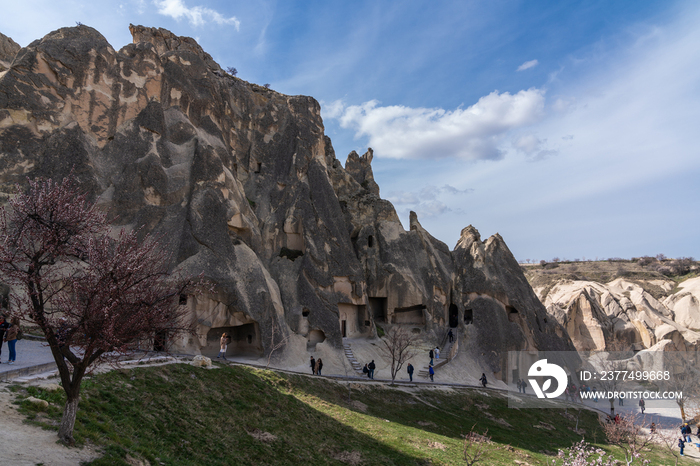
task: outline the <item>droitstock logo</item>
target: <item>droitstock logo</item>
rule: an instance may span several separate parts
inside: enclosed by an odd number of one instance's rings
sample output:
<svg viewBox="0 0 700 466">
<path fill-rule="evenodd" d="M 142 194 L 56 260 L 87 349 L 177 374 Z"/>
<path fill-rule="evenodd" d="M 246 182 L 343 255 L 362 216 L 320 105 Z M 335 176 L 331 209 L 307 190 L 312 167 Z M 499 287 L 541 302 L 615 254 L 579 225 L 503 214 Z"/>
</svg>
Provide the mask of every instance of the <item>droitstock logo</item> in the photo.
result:
<svg viewBox="0 0 700 466">
<path fill-rule="evenodd" d="M 547 362 L 547 359 L 540 359 L 533 364 L 528 371 L 529 381 L 538 398 L 555 398 L 564 393 L 567 383 L 567 376 L 565 370 L 558 365 Z M 557 382 L 557 389 L 550 393 L 546 392 L 551 386 L 553 377 Z M 538 381 L 532 377 L 548 377 L 540 388 Z"/>
</svg>

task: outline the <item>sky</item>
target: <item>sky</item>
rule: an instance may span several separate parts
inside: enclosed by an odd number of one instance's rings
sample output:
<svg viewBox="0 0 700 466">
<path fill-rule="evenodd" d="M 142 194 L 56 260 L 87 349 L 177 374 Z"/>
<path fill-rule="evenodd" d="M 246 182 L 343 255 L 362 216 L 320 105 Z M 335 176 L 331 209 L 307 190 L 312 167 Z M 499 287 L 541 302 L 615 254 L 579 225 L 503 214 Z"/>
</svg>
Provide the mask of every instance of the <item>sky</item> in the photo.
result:
<svg viewBox="0 0 700 466">
<path fill-rule="evenodd" d="M 178 35 L 193 37 L 223 67 L 236 67 L 239 77 L 289 95 L 309 95 L 320 101 L 326 134 L 331 137 L 336 155 L 344 163 L 349 151 L 374 150 L 373 170 L 383 198 L 392 201 L 406 229 L 410 210 L 416 212 L 423 227 L 453 249 L 464 227 L 474 225 L 485 239 L 498 232 L 519 261 L 631 258 L 647 255 L 700 258 L 700 44 L 700 2 L 668 0 L 500 1 L 357 0 L 350 2 L 307 0 L 108 0 L 1 0 L 0 31 L 24 46 L 54 30 L 81 22 L 100 31 L 116 50 L 131 42 L 129 23 L 165 28 Z"/>
</svg>

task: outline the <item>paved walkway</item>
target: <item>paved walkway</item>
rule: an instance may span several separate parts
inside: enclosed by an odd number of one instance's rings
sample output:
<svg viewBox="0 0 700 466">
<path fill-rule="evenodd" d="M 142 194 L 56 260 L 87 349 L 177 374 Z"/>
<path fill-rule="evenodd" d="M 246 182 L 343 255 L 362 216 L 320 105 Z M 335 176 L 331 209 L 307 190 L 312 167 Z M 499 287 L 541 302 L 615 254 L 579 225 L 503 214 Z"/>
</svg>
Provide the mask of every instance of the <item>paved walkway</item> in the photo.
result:
<svg viewBox="0 0 700 466">
<path fill-rule="evenodd" d="M 23 375 L 50 370 L 56 367 L 52 354 L 47 344 L 43 341 L 39 341 L 26 339 L 16 341 L 16 361 L 13 365 L 8 364 L 9 350 L 7 343 L 2 343 L 2 352 L 0 356 L 0 381 L 5 381 Z"/>
</svg>

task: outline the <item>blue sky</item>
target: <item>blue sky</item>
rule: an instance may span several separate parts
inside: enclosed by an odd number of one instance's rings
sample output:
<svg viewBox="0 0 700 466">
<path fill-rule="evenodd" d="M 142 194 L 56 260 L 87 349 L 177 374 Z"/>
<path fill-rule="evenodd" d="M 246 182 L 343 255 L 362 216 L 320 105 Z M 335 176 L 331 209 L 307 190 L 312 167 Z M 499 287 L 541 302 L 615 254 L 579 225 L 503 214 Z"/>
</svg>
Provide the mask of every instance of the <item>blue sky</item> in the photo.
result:
<svg viewBox="0 0 700 466">
<path fill-rule="evenodd" d="M 700 145 L 696 142 L 700 117 L 700 2 L 686 1 L 402 1 L 259 1 L 189 0 L 3 1 L 0 31 L 24 46 L 55 29 L 80 22 L 98 29 L 117 50 L 131 41 L 128 23 L 167 28 L 179 35 L 194 37 L 223 67 L 236 66 L 242 79 L 270 86 L 282 93 L 311 95 L 321 102 L 326 129 L 341 162 L 351 150 L 374 149 L 374 172 L 383 197 L 393 202 L 406 228 L 409 210 L 415 210 L 423 227 L 453 248 L 462 228 L 472 223 L 485 238 L 499 231 L 518 260 L 606 258 L 661 254 L 700 258 Z"/>
</svg>

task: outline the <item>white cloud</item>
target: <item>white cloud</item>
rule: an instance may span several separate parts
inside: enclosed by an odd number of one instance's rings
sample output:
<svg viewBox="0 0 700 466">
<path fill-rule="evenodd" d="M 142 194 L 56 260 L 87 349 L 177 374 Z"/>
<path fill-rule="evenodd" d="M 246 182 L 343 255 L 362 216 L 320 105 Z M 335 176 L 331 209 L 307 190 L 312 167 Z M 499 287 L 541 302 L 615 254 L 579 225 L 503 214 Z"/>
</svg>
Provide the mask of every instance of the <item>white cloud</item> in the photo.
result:
<svg viewBox="0 0 700 466">
<path fill-rule="evenodd" d="M 536 59 L 525 62 L 517 68 L 517 71 L 523 71 L 528 69 L 533 68 L 539 64 L 538 60 Z"/>
<path fill-rule="evenodd" d="M 154 4 L 158 7 L 158 13 L 167 16 L 169 16 L 179 21 L 181 18 L 185 18 L 194 26 L 203 26 L 208 22 L 212 21 L 220 25 L 233 25 L 238 31 L 240 26 L 240 21 L 234 16 L 227 18 L 218 12 L 209 8 L 198 6 L 190 8 L 186 6 L 183 0 L 154 0 Z"/>
<path fill-rule="evenodd" d="M 514 142 L 514 146 L 527 154 L 531 154 L 541 147 L 542 141 L 532 134 L 528 134 L 520 137 Z"/>
<path fill-rule="evenodd" d="M 419 159 L 452 157 L 470 160 L 499 159 L 502 155 L 499 145 L 509 131 L 539 122 L 544 113 L 544 90 L 532 88 L 515 94 L 494 92 L 479 99 L 477 103 L 465 109 L 460 108 L 450 111 L 438 108 L 413 108 L 402 106 L 379 106 L 379 101 L 373 100 L 360 105 L 345 106 L 336 101 L 326 109 L 326 116 L 339 120 L 341 127 L 354 129 L 356 138 L 367 137 L 377 156 L 404 159 Z"/>
<path fill-rule="evenodd" d="M 461 212 L 461 209 L 450 209 L 441 198 L 444 194 L 451 196 L 471 193 L 475 190 L 469 188 L 465 189 L 459 189 L 449 185 L 438 187 L 431 185 L 427 185 L 417 191 L 395 191 L 391 192 L 387 195 L 387 199 L 394 205 L 399 213 L 407 216 L 410 211 L 415 211 L 418 215 L 419 220 L 422 218 L 435 218 L 447 212 Z"/>
</svg>

